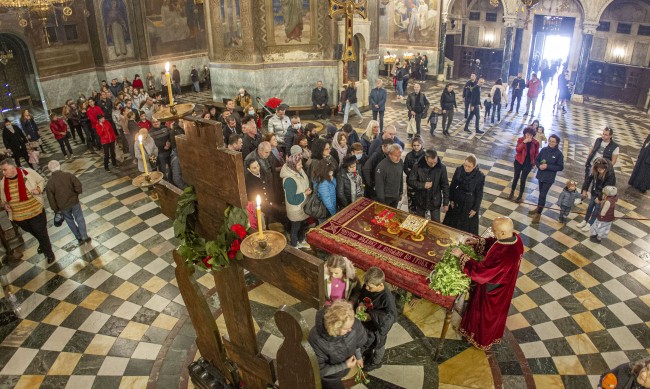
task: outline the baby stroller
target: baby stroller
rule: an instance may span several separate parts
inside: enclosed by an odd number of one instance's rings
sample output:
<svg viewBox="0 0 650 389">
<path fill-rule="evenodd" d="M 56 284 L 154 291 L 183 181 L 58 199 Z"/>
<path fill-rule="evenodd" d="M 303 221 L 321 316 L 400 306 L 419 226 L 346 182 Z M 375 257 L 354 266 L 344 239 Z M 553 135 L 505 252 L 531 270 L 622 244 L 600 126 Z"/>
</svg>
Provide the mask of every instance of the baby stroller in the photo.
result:
<svg viewBox="0 0 650 389">
<path fill-rule="evenodd" d="M 279 98 L 275 97 L 270 98 L 263 104 L 258 96 L 256 99 L 258 104 L 262 105 L 262 109 L 261 113 L 262 119 L 262 123 L 261 128 L 268 128 L 268 122 L 272 116 L 276 113 L 276 110 L 283 100 Z"/>
</svg>

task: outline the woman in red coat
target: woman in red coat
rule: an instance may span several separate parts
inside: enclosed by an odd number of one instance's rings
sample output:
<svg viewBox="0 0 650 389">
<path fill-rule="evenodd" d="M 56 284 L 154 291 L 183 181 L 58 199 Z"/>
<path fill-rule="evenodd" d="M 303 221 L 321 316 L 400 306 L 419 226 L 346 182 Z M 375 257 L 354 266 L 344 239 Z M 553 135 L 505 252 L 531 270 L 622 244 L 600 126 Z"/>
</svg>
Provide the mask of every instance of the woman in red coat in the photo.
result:
<svg viewBox="0 0 650 389">
<path fill-rule="evenodd" d="M 116 139 L 115 132 L 110 123 L 111 122 L 106 121 L 103 115 L 98 115 L 98 122 L 95 128 L 100 138 L 101 143 L 103 147 L 104 155 L 104 166 L 105 170 L 111 172 L 108 165 L 109 159 L 109 152 L 113 167 L 117 167 L 116 155 L 115 150 L 115 143 Z"/>
<path fill-rule="evenodd" d="M 517 186 L 518 181 L 520 181 L 519 195 L 515 201 L 521 204 L 527 178 L 532 169 L 535 164 L 535 160 L 539 152 L 540 145 L 535 138 L 536 132 L 533 127 L 527 126 L 523 131 L 523 136 L 518 139 L 516 149 L 516 155 L 514 163 L 514 176 L 511 189 L 511 193 L 507 199 L 512 200 Z"/>
<path fill-rule="evenodd" d="M 471 259 L 458 248 L 453 249 L 452 254 L 458 257 L 465 272 L 476 285 L 471 293 L 469 303 L 460 325 L 460 333 L 474 346 L 483 350 L 488 350 L 494 344 L 499 343 L 504 331 L 524 249 L 521 238 L 514 232 L 512 220 L 507 217 L 499 217 L 493 221 L 492 226 L 495 238 L 479 239 L 470 238 L 465 243 L 474 245 L 477 254 L 484 255 L 484 259 L 480 262 Z"/>
<path fill-rule="evenodd" d="M 73 157 L 73 153 L 67 135 L 68 127 L 65 121 L 61 118 L 55 113 L 50 114 L 51 121 L 50 124 L 50 129 L 53 134 L 55 138 L 58 142 L 65 159 Z M 66 147 L 68 152 L 66 154 Z"/>
<path fill-rule="evenodd" d="M 144 88 L 143 83 L 139 75 L 140 74 L 135 74 L 134 79 L 132 84 L 133 88 L 142 89 Z"/>
</svg>

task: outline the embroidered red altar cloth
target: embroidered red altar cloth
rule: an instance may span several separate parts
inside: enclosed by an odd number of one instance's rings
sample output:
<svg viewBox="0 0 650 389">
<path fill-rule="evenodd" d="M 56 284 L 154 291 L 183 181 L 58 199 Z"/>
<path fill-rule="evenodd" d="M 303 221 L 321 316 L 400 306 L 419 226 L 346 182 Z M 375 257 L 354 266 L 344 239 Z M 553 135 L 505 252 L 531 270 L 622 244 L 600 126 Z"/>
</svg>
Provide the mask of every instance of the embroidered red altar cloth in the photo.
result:
<svg viewBox="0 0 650 389">
<path fill-rule="evenodd" d="M 412 237 L 408 232 L 403 232 L 396 228 L 409 214 L 365 198 L 361 198 L 347 207 L 307 234 L 307 242 L 314 247 L 335 254 L 346 256 L 357 266 L 364 270 L 375 265 L 383 270 L 387 281 L 412 293 L 449 309 L 452 307 L 455 296 L 443 296 L 429 288 L 429 283 L 426 278 L 442 258 L 447 246 L 474 236 L 429 220 L 420 237 Z M 382 216 L 393 216 L 389 223 L 382 225 L 376 221 Z"/>
</svg>

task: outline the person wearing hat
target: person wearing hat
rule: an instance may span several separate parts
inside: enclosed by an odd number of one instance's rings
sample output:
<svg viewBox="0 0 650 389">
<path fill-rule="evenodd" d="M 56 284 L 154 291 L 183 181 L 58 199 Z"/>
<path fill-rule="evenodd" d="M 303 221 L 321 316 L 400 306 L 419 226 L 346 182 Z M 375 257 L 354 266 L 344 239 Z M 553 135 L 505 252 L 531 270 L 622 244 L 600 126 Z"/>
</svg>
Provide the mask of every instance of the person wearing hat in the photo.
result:
<svg viewBox="0 0 650 389">
<path fill-rule="evenodd" d="M 281 138 L 283 141 L 287 131 L 291 125 L 291 120 L 286 114 L 286 110 L 290 107 L 286 104 L 280 104 L 277 109 L 275 114 L 269 119 L 267 130 L 270 133 L 275 133 L 278 137 L 279 141 Z"/>
<path fill-rule="evenodd" d="M 617 195 L 617 188 L 614 186 L 605 186 L 602 191 L 603 195 L 601 203 L 601 206 L 596 219 L 590 228 L 590 240 L 595 243 L 601 243 L 603 239 L 607 237 L 614 219 L 615 206 L 618 198 Z"/>
<path fill-rule="evenodd" d="M 250 94 L 243 88 L 240 88 L 237 95 L 234 99 L 234 104 L 240 108 L 244 108 L 250 105 L 252 105 L 252 98 Z"/>
<path fill-rule="evenodd" d="M 4 127 L 2 135 L 5 148 L 11 150 L 14 159 L 16 163 L 17 167 L 21 167 L 20 162 L 20 158 L 23 158 L 27 164 L 31 167 L 29 163 L 29 158 L 27 152 L 26 144 L 28 140 L 22 131 L 14 127 L 9 119 L 4 119 Z"/>
</svg>

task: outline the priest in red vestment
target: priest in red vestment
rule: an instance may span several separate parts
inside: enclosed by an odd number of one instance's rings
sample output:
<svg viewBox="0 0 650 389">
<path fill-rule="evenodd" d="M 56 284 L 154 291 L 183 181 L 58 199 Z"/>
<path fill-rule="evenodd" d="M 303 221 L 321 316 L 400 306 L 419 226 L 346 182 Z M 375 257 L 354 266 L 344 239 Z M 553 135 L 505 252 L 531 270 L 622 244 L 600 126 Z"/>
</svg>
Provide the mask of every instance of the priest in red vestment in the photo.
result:
<svg viewBox="0 0 650 389">
<path fill-rule="evenodd" d="M 471 293 L 469 303 L 460 325 L 460 333 L 474 346 L 483 350 L 489 350 L 492 345 L 499 343 L 503 334 L 510 305 L 518 275 L 522 255 L 524 251 L 522 240 L 514 231 L 512 220 L 506 217 L 499 217 L 493 221 L 492 226 L 495 238 L 468 239 L 466 243 L 474 246 L 476 253 L 484 256 L 483 261 L 479 262 L 473 260 L 456 247 L 452 253 L 459 258 L 464 267 L 464 271 L 476 285 Z"/>
</svg>

